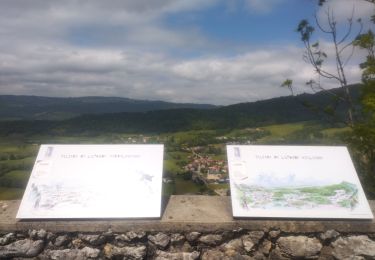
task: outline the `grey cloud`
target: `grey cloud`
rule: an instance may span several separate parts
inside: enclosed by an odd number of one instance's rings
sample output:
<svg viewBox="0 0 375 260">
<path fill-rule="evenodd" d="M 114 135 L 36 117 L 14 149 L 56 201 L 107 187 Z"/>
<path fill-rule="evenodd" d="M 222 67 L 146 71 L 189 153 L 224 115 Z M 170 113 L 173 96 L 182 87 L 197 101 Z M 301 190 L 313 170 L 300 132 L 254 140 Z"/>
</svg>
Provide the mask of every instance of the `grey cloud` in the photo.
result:
<svg viewBox="0 0 375 260">
<path fill-rule="evenodd" d="M 191 50 L 198 48 L 210 49 L 215 44 L 209 41 L 196 28 L 186 28 L 179 30 L 169 28 L 162 23 L 162 18 L 167 14 L 202 9 L 212 5 L 221 0 L 209 0 L 204 2 L 196 0 L 162 0 L 148 1 L 144 0 L 130 1 L 111 0 L 107 1 L 96 0 L 86 1 L 69 0 L 65 1 L 24 1 L 0 1 L 0 38 L 0 50 L 11 48 L 29 46 L 54 46 L 69 45 L 85 47 L 90 46 L 113 48 L 133 48 L 138 50 L 142 47 L 151 50 L 167 50 L 171 48 L 184 48 Z"/>
<path fill-rule="evenodd" d="M 248 7 L 251 11 L 254 11 L 266 13 L 269 12 L 278 5 L 285 1 L 286 0 L 266 0 L 268 1 L 260 0 L 246 0 Z"/>
<path fill-rule="evenodd" d="M 166 13 L 194 10 L 213 5 L 217 0 L 203 1 L 194 0 L 146 1 L 103 1 L 99 0 L 83 1 L 51 1 L 27 0 L 21 1 L 5 0 L 0 2 L 0 94 L 25 94 L 55 96 L 88 96 L 92 95 L 123 96 L 132 98 L 204 103 L 225 104 L 257 100 L 277 96 L 290 94 L 279 86 L 285 78 L 293 78 L 298 86 L 314 76 L 310 67 L 302 61 L 302 50 L 294 47 L 264 47 L 264 49 L 245 49 L 232 56 L 216 55 L 207 50 L 205 57 L 187 57 L 173 55 L 171 50 L 187 51 L 192 50 L 198 51 L 220 48 L 193 28 L 185 28 L 181 31 L 173 30 L 164 26 L 160 20 Z M 95 45 L 76 44 L 71 38 L 73 33 L 77 33 L 76 37 L 90 37 L 85 30 L 91 27 L 98 38 Z M 358 79 L 359 71 L 350 66 L 350 79 Z M 103 30 L 94 30 L 100 25 Z"/>
<path fill-rule="evenodd" d="M 0 84 L 0 93 L 6 93 L 69 96 L 92 95 L 104 95 L 125 96 L 133 98 L 159 99 L 180 102 L 195 102 L 221 104 L 226 104 L 257 100 L 277 96 L 290 94 L 285 90 L 279 87 L 284 78 L 293 78 L 296 86 L 303 86 L 305 82 L 314 76 L 310 66 L 301 60 L 302 50 L 297 48 L 289 48 L 251 51 L 234 57 L 214 57 L 191 59 L 175 58 L 165 55 L 150 53 L 95 49 L 79 49 L 71 48 L 58 52 L 31 54 L 24 53 L 11 59 L 0 53 L 0 69 L 1 73 Z M 349 79 L 358 80 L 360 73 L 354 64 L 348 72 Z M 25 60 L 23 56 L 31 56 L 35 57 Z"/>
</svg>

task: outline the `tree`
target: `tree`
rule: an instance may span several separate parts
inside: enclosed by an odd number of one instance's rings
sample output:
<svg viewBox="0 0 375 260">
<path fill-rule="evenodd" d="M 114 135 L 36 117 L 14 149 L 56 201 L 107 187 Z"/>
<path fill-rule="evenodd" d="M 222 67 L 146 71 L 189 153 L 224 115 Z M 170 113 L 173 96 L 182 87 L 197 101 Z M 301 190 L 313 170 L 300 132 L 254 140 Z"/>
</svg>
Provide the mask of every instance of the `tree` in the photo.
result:
<svg viewBox="0 0 375 260">
<path fill-rule="evenodd" d="M 366 193 L 373 198 L 375 197 L 375 54 L 375 38 L 374 33 L 370 30 L 362 34 L 362 20 L 357 20 L 360 29 L 355 33 L 353 33 L 353 12 L 347 23 L 346 32 L 340 36 L 338 34 L 338 25 L 335 19 L 333 10 L 326 11 L 327 23 L 325 28 L 316 16 L 315 18 L 316 26 L 320 32 L 330 36 L 331 42 L 334 47 L 334 57 L 336 68 L 334 72 L 326 70 L 323 65 L 329 56 L 320 47 L 319 42 L 312 42 L 312 37 L 316 28 L 311 25 L 307 20 L 302 20 L 299 24 L 297 29 L 305 46 L 305 52 L 304 59 L 312 65 L 319 78 L 323 78 L 336 81 L 344 91 L 342 96 L 336 95 L 332 107 L 336 107 L 336 102 L 344 102 L 347 106 L 347 113 L 346 124 L 351 127 L 352 131 L 347 140 L 350 145 L 351 151 L 354 157 L 362 179 Z M 366 51 L 367 55 L 366 60 L 359 65 L 362 69 L 362 84 L 363 82 L 362 95 L 360 100 L 361 106 L 359 113 L 355 113 L 355 109 L 348 85 L 345 71 L 345 67 L 352 56 L 354 48 L 358 48 Z M 320 83 L 310 80 L 307 84 L 313 89 L 315 88 L 331 93 L 329 89 L 324 88 Z M 292 81 L 288 79 L 282 85 L 286 86 L 290 89 Z M 375 10 L 375 0 L 361 0 L 374 4 Z M 324 5 L 326 0 L 319 0 L 319 5 Z M 375 24 L 375 11 L 371 21 Z M 348 54 L 344 55 L 346 50 L 351 50 Z"/>
<path fill-rule="evenodd" d="M 349 137 L 349 141 L 354 149 L 352 149 L 355 153 L 355 157 L 357 158 L 358 166 L 364 174 L 363 173 L 363 178 L 366 184 L 366 190 L 371 197 L 375 197 L 375 120 L 375 45 L 375 37 L 372 31 L 368 31 L 367 33 L 360 35 L 354 44 L 356 46 L 367 51 L 366 61 L 361 64 L 360 65 L 363 70 L 362 78 L 363 84 L 363 91 L 361 100 L 362 108 L 362 116 L 360 121 L 353 127 L 353 132 Z"/>
<path fill-rule="evenodd" d="M 352 153 L 354 156 L 361 174 L 361 178 L 363 181 L 366 193 L 371 197 L 375 197 L 375 37 L 373 32 L 370 30 L 365 33 L 359 35 L 352 43 L 354 46 L 366 51 L 367 54 L 365 62 L 359 64 L 362 69 L 362 80 L 363 86 L 361 100 L 361 114 L 358 120 L 353 126 L 353 130 L 348 139 Z M 375 0 L 362 0 L 371 3 L 375 5 Z M 375 14 L 371 17 L 374 24 L 375 22 Z M 319 1 L 322 4 L 326 1 Z"/>
<path fill-rule="evenodd" d="M 348 84 L 345 68 L 353 54 L 354 48 L 353 42 L 355 41 L 362 31 L 362 23 L 360 19 L 356 21 L 359 25 L 357 32 L 353 32 L 354 24 L 353 18 L 354 10 L 351 16 L 347 21 L 346 31 L 341 34 L 339 33 L 338 24 L 335 18 L 333 10 L 328 9 L 326 12 L 326 25 L 315 15 L 315 23 L 320 32 L 328 36 L 330 39 L 333 46 L 333 57 L 335 64 L 335 70 L 331 70 L 324 66 L 325 61 L 329 58 L 326 51 L 322 49 L 319 41 L 313 41 L 313 35 L 316 30 L 317 29 L 306 20 L 302 20 L 298 25 L 297 30 L 305 47 L 304 59 L 307 63 L 311 64 L 319 79 L 318 82 L 312 79 L 305 83 L 314 91 L 324 91 L 332 95 L 335 101 L 330 108 L 325 108 L 325 110 L 332 112 L 338 105 L 340 102 L 345 104 L 347 112 L 345 123 L 351 127 L 354 125 L 355 119 L 355 109 Z M 321 84 L 321 79 L 331 80 L 337 83 L 343 90 L 340 94 L 332 91 Z"/>
<path fill-rule="evenodd" d="M 292 95 L 294 95 L 293 86 L 293 80 L 289 79 L 286 79 L 281 85 L 281 87 L 286 87 L 291 91 Z"/>
</svg>

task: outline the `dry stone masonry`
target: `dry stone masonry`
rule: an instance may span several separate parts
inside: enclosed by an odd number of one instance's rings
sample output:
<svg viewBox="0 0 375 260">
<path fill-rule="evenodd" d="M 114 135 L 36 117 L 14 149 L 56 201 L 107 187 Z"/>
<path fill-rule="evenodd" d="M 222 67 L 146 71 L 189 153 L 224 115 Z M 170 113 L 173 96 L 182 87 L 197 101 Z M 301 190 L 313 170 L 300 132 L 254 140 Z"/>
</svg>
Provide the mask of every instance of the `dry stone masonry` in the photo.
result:
<svg viewBox="0 0 375 260">
<path fill-rule="evenodd" d="M 102 220 L 17 220 L 15 217 L 20 201 L 0 201 L 0 259 L 120 259 L 194 260 L 192 259 L 215 260 L 267 259 L 276 260 L 280 259 L 361 260 L 375 259 L 375 220 L 318 220 L 266 219 L 232 219 L 230 197 L 202 196 L 184 196 L 170 196 L 160 219 L 124 219 Z M 375 208 L 375 201 L 370 201 L 371 209 Z"/>
<path fill-rule="evenodd" d="M 131 231 L 123 233 L 115 233 L 110 230 L 99 233 L 53 233 L 42 229 L 2 234 L 0 238 L 0 259 L 24 259 L 28 258 L 37 259 L 132 259 L 185 260 L 201 259 L 205 260 L 218 259 L 233 260 L 262 259 L 370 259 L 375 259 L 375 235 L 341 234 L 333 229 L 322 233 L 289 234 L 278 230 L 265 230 L 251 231 L 243 229 L 228 231 L 218 231 L 214 233 L 186 232 L 179 233 L 147 232 L 142 231 L 138 232 Z"/>
</svg>

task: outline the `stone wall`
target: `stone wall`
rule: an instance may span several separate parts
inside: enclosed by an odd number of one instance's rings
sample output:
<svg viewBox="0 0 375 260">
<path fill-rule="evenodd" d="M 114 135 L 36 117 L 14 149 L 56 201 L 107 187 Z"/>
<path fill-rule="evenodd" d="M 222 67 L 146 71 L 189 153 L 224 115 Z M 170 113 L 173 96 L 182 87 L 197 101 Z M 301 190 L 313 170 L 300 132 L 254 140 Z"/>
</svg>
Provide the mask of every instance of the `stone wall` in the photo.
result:
<svg viewBox="0 0 375 260">
<path fill-rule="evenodd" d="M 341 234 L 333 230 L 329 230 L 323 233 L 297 234 L 289 234 L 278 230 L 260 231 L 251 231 L 243 229 L 211 233 L 189 232 L 185 233 L 143 232 L 135 232 L 117 233 L 110 230 L 100 233 L 75 233 L 68 232 L 52 233 L 41 229 L 3 234 L 0 239 L 0 258 L 67 259 L 179 259 L 183 260 L 194 259 L 315 259 L 375 259 L 375 242 L 367 235 Z"/>
<path fill-rule="evenodd" d="M 0 259 L 6 258 L 23 259 L 177 259 L 183 260 L 194 259 L 350 259 L 375 259 L 375 222 L 371 220 L 315 220 L 301 219 L 297 220 L 285 219 L 233 219 L 231 214 L 230 197 L 193 196 L 173 196 L 165 202 L 161 219 L 153 219 L 73 220 L 17 220 L 15 217 L 20 201 L 0 201 Z M 370 201 L 371 209 L 375 208 L 374 202 Z"/>
</svg>

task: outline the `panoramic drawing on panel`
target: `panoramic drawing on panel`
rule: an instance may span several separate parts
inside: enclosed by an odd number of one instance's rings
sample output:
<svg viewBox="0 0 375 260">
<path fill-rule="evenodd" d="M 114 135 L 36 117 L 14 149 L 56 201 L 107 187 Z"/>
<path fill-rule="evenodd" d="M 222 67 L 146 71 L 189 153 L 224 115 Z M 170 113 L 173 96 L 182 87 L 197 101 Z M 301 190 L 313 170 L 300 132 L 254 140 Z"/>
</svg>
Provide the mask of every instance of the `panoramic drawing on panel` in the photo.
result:
<svg viewBox="0 0 375 260">
<path fill-rule="evenodd" d="M 300 209 L 309 208 L 315 208 L 325 206 L 330 206 L 333 208 L 347 208 L 353 210 L 358 204 L 358 190 L 355 184 L 343 181 L 341 183 L 323 186 L 285 187 L 281 187 L 269 188 L 255 185 L 235 184 L 241 207 L 245 209 L 254 208 L 290 208 L 296 208 Z"/>
<path fill-rule="evenodd" d="M 227 146 L 229 170 L 231 184 L 233 215 L 241 217 L 296 217 L 319 218 L 372 218 L 372 214 L 353 166 L 348 153 L 345 147 L 324 147 L 260 146 Z"/>
</svg>

